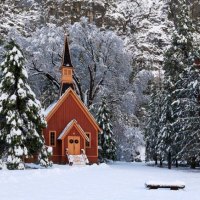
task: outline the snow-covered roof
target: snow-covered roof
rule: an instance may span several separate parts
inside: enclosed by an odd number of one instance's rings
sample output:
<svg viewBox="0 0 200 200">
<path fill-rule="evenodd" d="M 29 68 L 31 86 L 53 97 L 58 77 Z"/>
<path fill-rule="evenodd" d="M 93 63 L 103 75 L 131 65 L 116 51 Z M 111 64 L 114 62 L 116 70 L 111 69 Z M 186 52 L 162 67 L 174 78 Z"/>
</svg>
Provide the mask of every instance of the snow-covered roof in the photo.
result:
<svg viewBox="0 0 200 200">
<path fill-rule="evenodd" d="M 57 101 L 56 101 L 51 104 L 49 106 L 44 112 L 44 115 L 45 117 L 52 111 L 50 110 L 54 110 L 53 109 L 57 103 Z"/>
<path fill-rule="evenodd" d="M 70 121 L 63 130 L 59 136 L 58 139 L 61 139 L 67 130 L 68 130 L 75 120 L 74 119 Z"/>
<path fill-rule="evenodd" d="M 66 126 L 61 133 L 58 138 L 58 140 L 61 140 L 66 133 L 67 132 L 68 132 L 73 125 L 76 124 L 77 128 L 81 131 L 80 132 L 89 143 L 89 138 L 88 137 L 84 131 L 81 127 L 74 118 L 73 120 L 70 121 Z"/>
</svg>

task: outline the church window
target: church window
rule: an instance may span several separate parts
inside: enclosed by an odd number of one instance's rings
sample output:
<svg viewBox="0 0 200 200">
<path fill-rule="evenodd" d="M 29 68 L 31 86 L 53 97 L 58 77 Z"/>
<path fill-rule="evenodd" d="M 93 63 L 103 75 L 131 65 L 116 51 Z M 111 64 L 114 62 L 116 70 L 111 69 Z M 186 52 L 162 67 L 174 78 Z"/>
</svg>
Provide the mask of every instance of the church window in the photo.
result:
<svg viewBox="0 0 200 200">
<path fill-rule="evenodd" d="M 89 148 L 91 147 L 91 133 L 87 132 L 86 134 L 89 139 L 89 141 L 86 140 L 86 147 Z"/>
<path fill-rule="evenodd" d="M 56 146 L 56 132 L 54 131 L 50 131 L 49 140 L 50 138 L 50 146 Z"/>
<path fill-rule="evenodd" d="M 68 74 L 68 70 L 66 69 L 64 69 L 64 75 L 67 75 Z"/>
<path fill-rule="evenodd" d="M 68 75 L 72 75 L 72 70 L 68 70 Z"/>
</svg>

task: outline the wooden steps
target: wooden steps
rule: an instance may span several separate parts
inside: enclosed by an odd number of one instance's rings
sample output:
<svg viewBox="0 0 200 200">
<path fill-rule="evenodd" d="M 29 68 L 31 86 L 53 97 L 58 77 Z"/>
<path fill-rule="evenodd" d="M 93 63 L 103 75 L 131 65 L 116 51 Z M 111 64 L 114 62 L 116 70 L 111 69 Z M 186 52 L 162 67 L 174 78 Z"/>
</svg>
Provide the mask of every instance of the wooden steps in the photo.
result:
<svg viewBox="0 0 200 200">
<path fill-rule="evenodd" d="M 68 155 L 69 166 L 70 165 L 84 165 L 89 164 L 88 158 L 87 158 L 86 154 L 81 154 L 79 155 Z"/>
<path fill-rule="evenodd" d="M 66 149 L 66 153 L 69 163 L 70 166 L 75 165 L 84 165 L 89 164 L 89 161 L 86 154 L 84 149 L 81 149 L 81 154 L 79 155 L 71 155 L 68 153 L 68 149 Z"/>
<path fill-rule="evenodd" d="M 68 156 L 69 162 L 70 163 L 72 164 L 70 165 L 86 165 L 86 164 L 84 160 L 82 155 L 70 155 Z"/>
</svg>

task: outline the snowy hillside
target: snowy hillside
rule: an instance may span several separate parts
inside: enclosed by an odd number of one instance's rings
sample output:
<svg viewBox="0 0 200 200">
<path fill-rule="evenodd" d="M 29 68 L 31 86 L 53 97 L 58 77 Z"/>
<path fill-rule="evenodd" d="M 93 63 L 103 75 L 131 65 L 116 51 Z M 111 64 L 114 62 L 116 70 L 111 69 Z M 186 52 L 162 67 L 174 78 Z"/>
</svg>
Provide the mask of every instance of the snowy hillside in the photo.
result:
<svg viewBox="0 0 200 200">
<path fill-rule="evenodd" d="M 148 167 L 143 164 L 125 163 L 113 163 L 115 164 L 107 165 L 103 164 L 99 166 L 95 165 L 83 167 L 78 167 L 60 166 L 56 165 L 51 169 L 32 170 L 20 171 L 0 171 L 0 182 L 1 200 L 20 200 L 24 199 L 33 200 L 37 199 L 80 200 L 128 200 L 140 200 L 138 199 L 147 200 L 151 200 L 160 199 L 167 200 L 171 199 L 176 200 L 186 200 L 190 199 L 197 200 L 199 199 L 200 181 L 200 174 L 188 169 L 182 170 L 182 169 L 169 171 L 165 169 L 153 167 Z M 145 182 L 149 181 L 166 182 L 184 182 L 186 186 L 185 190 L 172 191 L 169 189 L 164 189 L 150 190 L 145 188 Z"/>
</svg>

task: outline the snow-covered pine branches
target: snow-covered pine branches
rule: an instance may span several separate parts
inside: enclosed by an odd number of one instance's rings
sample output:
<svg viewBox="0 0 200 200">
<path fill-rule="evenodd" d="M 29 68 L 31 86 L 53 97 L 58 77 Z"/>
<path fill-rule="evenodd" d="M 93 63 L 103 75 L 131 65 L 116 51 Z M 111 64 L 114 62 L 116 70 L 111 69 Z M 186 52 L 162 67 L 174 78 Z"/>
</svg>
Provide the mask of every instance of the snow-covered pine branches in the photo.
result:
<svg viewBox="0 0 200 200">
<path fill-rule="evenodd" d="M 195 61 L 199 56 L 194 44 L 193 35 L 194 29 L 189 14 L 189 8 L 185 0 L 179 0 L 177 4 L 179 7 L 174 32 L 173 32 L 171 45 L 166 53 L 163 68 L 165 72 L 164 75 L 162 95 L 163 100 L 161 110 L 161 116 L 158 122 L 159 126 L 159 133 L 157 139 L 157 151 L 161 158 L 162 159 L 168 160 L 168 167 L 170 168 L 173 161 L 181 160 L 185 160 L 189 161 L 194 160 L 200 155 L 200 136 L 199 132 L 200 124 L 200 118 L 199 114 L 200 112 L 199 97 L 200 95 L 199 90 L 200 82 L 199 75 L 200 71 L 199 68 L 195 67 Z M 158 107 L 158 104 L 153 105 Z M 154 118 L 149 119 L 154 121 Z"/>
<path fill-rule="evenodd" d="M 162 105 L 163 101 L 162 88 L 162 82 L 161 75 L 160 72 L 158 78 L 155 78 L 154 82 L 153 82 L 150 90 L 151 92 L 151 96 L 150 103 L 149 101 L 147 112 L 148 110 L 148 115 L 147 113 L 148 119 L 147 124 L 145 128 L 145 132 L 146 152 L 146 160 L 155 160 L 155 164 L 157 164 L 159 158 L 160 161 L 162 156 L 163 155 L 159 155 L 158 149 L 159 145 L 159 141 L 158 139 L 161 129 L 160 119 L 162 114 Z"/>
<path fill-rule="evenodd" d="M 99 134 L 99 157 L 100 161 L 105 161 L 106 159 L 111 160 L 115 160 L 116 158 L 116 143 L 112 130 L 112 125 L 110 119 L 111 115 L 109 110 L 107 106 L 105 98 L 104 99 L 103 97 L 102 102 L 98 110 L 97 117 L 97 121 L 99 125 L 102 130 L 102 132 L 103 133 Z"/>
<path fill-rule="evenodd" d="M 43 154 L 47 157 L 40 157 L 40 163 L 44 166 L 48 166 L 52 163 L 48 159 L 49 153 L 44 145 L 44 139 L 42 133 L 42 129 L 47 125 L 41 111 L 41 107 L 40 102 L 36 99 L 35 95 L 32 91 L 28 84 L 28 77 L 26 69 L 23 65 L 24 61 L 24 57 L 21 51 L 17 45 L 12 41 L 6 47 L 7 51 L 4 62 L 1 65 L 2 79 L 0 83 L 0 89 L 1 93 L 0 100 L 0 115 L 1 119 L 0 134 L 0 141 L 2 145 L 0 153 L 0 157 L 7 165 L 7 169 L 24 169 L 24 159 L 37 154 Z"/>
</svg>

